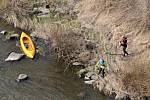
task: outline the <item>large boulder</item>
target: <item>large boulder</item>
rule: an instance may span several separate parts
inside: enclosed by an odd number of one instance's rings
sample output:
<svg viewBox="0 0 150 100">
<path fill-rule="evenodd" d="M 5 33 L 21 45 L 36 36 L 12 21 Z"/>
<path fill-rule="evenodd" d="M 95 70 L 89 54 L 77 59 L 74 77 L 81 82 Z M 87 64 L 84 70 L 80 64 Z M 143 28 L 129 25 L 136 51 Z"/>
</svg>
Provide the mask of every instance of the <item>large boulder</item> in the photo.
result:
<svg viewBox="0 0 150 100">
<path fill-rule="evenodd" d="M 21 59 L 24 55 L 25 54 L 14 53 L 16 52 L 11 52 L 8 57 L 8 58 L 5 59 L 5 61 L 16 61 Z"/>
</svg>

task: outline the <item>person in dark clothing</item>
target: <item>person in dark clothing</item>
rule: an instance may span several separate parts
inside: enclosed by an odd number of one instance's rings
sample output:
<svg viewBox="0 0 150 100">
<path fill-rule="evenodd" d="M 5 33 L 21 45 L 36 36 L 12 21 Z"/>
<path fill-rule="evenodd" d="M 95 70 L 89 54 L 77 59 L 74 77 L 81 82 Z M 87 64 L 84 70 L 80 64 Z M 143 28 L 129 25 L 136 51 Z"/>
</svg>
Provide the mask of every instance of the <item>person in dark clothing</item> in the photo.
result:
<svg viewBox="0 0 150 100">
<path fill-rule="evenodd" d="M 103 79 L 105 74 L 105 69 L 101 68 L 99 70 L 99 76 L 100 74 Z"/>
<path fill-rule="evenodd" d="M 125 36 L 123 36 L 121 41 L 120 42 L 120 46 L 122 46 L 123 52 L 123 56 L 128 55 L 128 52 L 126 51 L 127 47 L 127 37 Z"/>
</svg>

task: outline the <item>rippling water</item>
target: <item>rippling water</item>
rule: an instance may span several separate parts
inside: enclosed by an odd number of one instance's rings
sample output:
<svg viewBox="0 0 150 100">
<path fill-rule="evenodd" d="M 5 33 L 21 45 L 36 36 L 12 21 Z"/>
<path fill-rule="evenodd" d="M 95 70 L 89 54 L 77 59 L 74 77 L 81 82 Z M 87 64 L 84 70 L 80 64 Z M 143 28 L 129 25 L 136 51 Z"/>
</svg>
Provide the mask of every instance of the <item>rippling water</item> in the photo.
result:
<svg viewBox="0 0 150 100">
<path fill-rule="evenodd" d="M 112 100 L 112 99 L 102 95 L 97 91 L 94 91 L 92 87 L 87 85 L 84 85 L 82 81 L 72 74 L 64 73 L 61 64 L 57 64 L 55 60 L 51 59 L 48 60 L 40 56 L 36 57 L 37 58 L 33 60 L 25 58 L 19 61 L 15 62 L 4 62 L 4 60 L 8 55 L 8 53 L 12 51 L 16 51 L 16 52 L 20 51 L 15 45 L 15 40 L 11 41 L 2 41 L 2 37 L 0 40 L 0 100 Z M 29 75 L 30 79 L 27 81 L 20 83 L 15 82 L 16 77 L 21 73 L 24 73 Z M 8 28 L 6 29 L 12 30 L 13 28 L 6 25 L 1 25 L 0 23 L 0 30 L 4 29 Z"/>
</svg>

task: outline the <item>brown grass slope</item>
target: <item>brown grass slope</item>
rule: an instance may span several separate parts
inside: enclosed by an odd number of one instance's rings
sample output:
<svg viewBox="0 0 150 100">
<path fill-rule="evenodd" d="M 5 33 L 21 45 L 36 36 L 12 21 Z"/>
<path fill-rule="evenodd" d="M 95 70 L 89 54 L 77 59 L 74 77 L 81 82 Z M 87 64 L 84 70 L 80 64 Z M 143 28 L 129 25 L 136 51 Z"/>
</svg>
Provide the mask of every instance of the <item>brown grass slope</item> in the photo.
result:
<svg viewBox="0 0 150 100">
<path fill-rule="evenodd" d="M 92 26 L 96 29 L 98 30 L 105 35 L 109 32 L 111 32 L 112 36 L 111 41 L 107 40 L 106 43 L 108 47 L 111 52 L 117 54 L 112 56 L 116 59 L 116 61 L 114 65 L 118 65 L 122 76 L 122 84 L 125 89 L 129 93 L 135 93 L 135 96 L 150 96 L 150 51 L 149 53 L 150 47 L 150 1 L 148 0 L 82 0 L 78 6 L 76 7 L 79 11 L 78 17 L 81 22 L 82 20 L 82 24 L 86 26 Z M 128 36 L 129 43 L 128 44 L 128 50 L 130 54 L 130 56 L 125 58 L 121 57 L 122 56 L 116 55 L 121 53 L 121 51 L 118 45 L 118 43 L 122 35 L 124 35 L 124 34 Z"/>
<path fill-rule="evenodd" d="M 29 18 L 32 12 L 32 3 L 35 1 L 31 0 L 0 0 L 0 14 L 1 18 L 5 19 L 5 20 L 11 24 L 12 24 L 16 27 L 17 27 L 27 30 L 31 30 L 32 26 L 32 22 L 30 18 Z"/>
</svg>

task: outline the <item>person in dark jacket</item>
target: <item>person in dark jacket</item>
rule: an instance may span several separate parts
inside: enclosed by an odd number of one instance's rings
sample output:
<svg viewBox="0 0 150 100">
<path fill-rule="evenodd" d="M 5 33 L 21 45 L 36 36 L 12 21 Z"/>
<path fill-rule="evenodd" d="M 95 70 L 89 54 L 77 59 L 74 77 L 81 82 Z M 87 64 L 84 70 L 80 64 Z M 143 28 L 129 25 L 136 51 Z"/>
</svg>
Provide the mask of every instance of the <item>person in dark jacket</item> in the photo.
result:
<svg viewBox="0 0 150 100">
<path fill-rule="evenodd" d="M 125 36 L 123 36 L 121 41 L 120 42 L 120 46 L 122 46 L 123 52 L 123 56 L 129 55 L 128 54 L 127 50 L 126 52 L 127 46 L 127 37 Z"/>
</svg>

